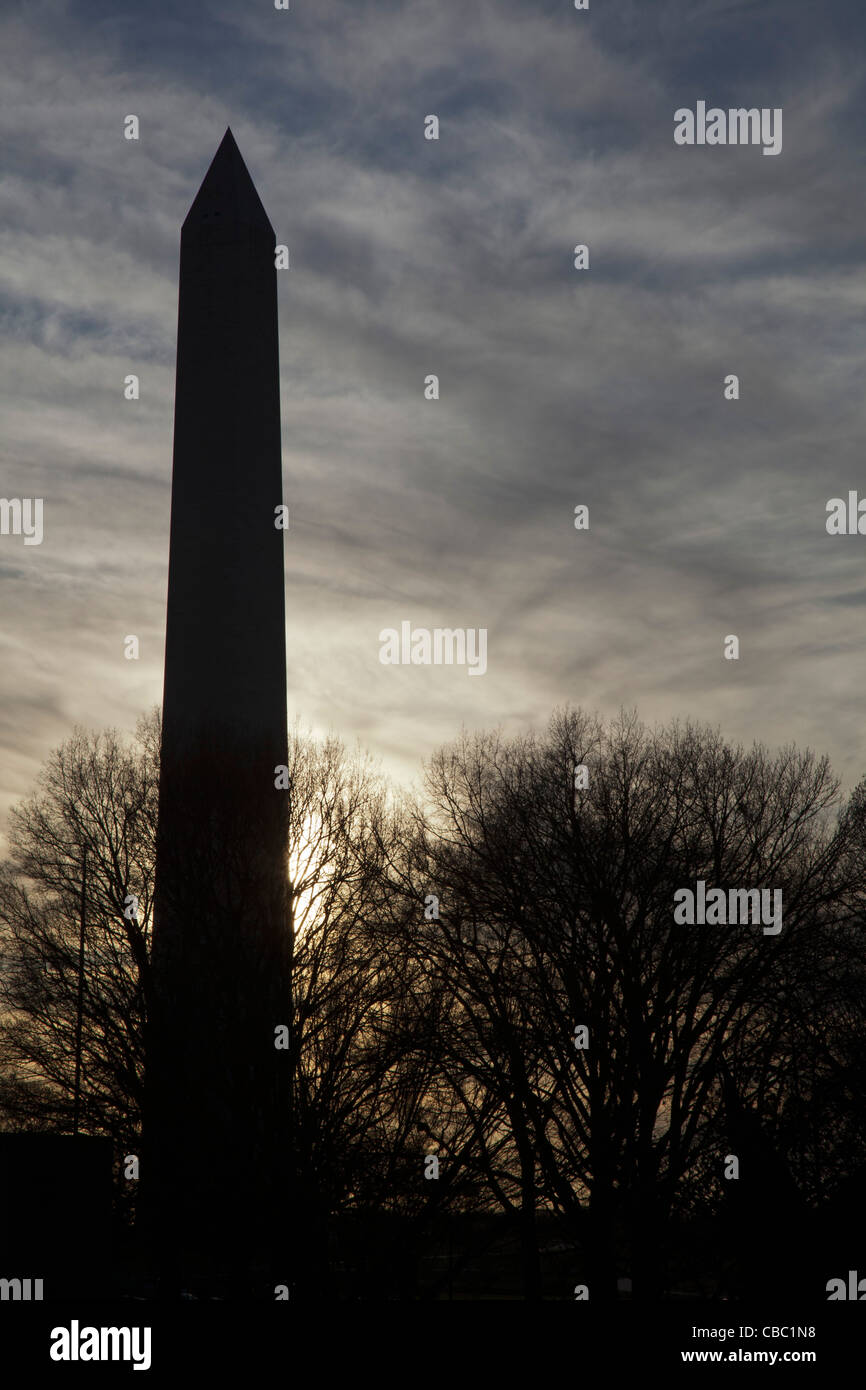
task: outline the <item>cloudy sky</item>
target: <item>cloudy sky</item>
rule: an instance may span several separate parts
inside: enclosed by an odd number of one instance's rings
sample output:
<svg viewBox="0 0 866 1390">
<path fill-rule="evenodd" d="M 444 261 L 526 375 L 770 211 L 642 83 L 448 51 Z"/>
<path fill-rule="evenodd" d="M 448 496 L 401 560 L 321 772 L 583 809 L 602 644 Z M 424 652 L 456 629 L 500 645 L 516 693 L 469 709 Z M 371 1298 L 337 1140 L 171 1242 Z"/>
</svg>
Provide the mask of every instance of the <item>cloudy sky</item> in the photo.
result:
<svg viewBox="0 0 866 1390">
<path fill-rule="evenodd" d="M 292 526 L 286 539 L 289 714 L 363 744 L 403 781 L 460 726 L 524 728 L 566 701 L 611 716 L 625 704 L 651 722 L 690 715 L 715 723 L 733 740 L 806 743 L 828 753 L 849 786 L 866 772 L 866 537 L 827 535 L 826 501 L 865 486 L 864 80 L 866 19 L 859 0 L 593 0 L 585 13 L 566 0 L 299 0 L 285 13 L 266 1 L 4 0 L 0 22 L 3 81 L 0 199 L 0 496 L 44 498 L 43 544 L 0 535 L 0 814 L 31 789 L 41 762 L 77 725 L 126 729 L 161 696 L 171 471 L 179 228 L 226 127 L 230 124 L 291 266 L 279 278 L 284 479 Z M 380 665 L 378 632 L 408 619 L 414 625 L 488 629 L 488 672 L 474 679 L 463 668 Z M 697 104 L 783 109 L 783 152 L 766 158 L 759 147 L 677 147 L 673 139 L 675 109 Z M 124 401 L 123 378 L 140 375 L 141 400 Z M 573 269 L 575 244 L 589 244 L 590 270 Z M 740 660 L 722 658 L 725 635 L 739 635 Z M 427 374 L 440 376 L 441 400 L 423 399 Z M 590 530 L 573 529 L 576 504 L 590 506 Z M 140 117 L 140 141 L 122 138 L 127 114 Z M 423 139 L 426 115 L 440 117 L 439 142 Z M 740 376 L 740 400 L 723 399 L 727 374 Z M 139 636 L 140 660 L 124 659 L 125 635 Z"/>
</svg>

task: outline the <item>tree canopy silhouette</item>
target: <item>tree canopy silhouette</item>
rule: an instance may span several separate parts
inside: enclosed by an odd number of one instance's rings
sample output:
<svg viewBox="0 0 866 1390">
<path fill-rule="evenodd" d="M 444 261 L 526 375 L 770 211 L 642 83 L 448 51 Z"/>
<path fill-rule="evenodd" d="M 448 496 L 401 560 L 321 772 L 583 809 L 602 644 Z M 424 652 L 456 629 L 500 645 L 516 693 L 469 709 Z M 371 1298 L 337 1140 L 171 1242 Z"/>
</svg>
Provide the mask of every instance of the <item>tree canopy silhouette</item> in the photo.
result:
<svg viewBox="0 0 866 1390">
<path fill-rule="evenodd" d="M 630 1274 L 636 1296 L 656 1297 L 677 1285 L 708 1293 L 743 1290 L 743 1266 L 725 1233 L 725 1213 L 736 1195 L 734 1229 L 777 1248 L 761 1265 L 763 1278 L 800 1266 L 779 1232 L 804 1233 L 809 1211 L 844 1237 L 839 1213 L 863 1203 L 865 1156 L 863 921 L 866 886 L 866 794 L 861 786 L 845 800 L 826 760 L 806 750 L 731 747 L 716 730 L 690 723 L 649 730 L 630 714 L 610 723 L 565 708 L 541 731 L 506 739 L 500 732 L 465 734 L 435 754 L 414 797 L 396 795 L 360 753 L 292 731 L 288 933 L 292 959 L 286 1180 L 293 1194 L 296 1287 L 312 1296 L 352 1286 L 403 1297 L 415 1290 L 420 1254 L 451 1213 L 498 1212 L 514 1236 L 525 1297 L 549 1293 L 544 1231 L 553 1220 L 595 1298 L 615 1296 L 617 1275 Z M 134 743 L 78 730 L 47 762 L 36 793 L 10 815 L 10 858 L 0 866 L 0 1104 L 6 1128 L 72 1130 L 79 987 L 79 916 L 83 889 L 86 923 L 81 1014 L 81 1130 L 111 1136 L 120 1152 L 138 1150 L 145 1071 L 160 727 L 157 710 L 139 721 Z M 769 934 L 754 920 L 719 925 L 675 923 L 674 894 L 703 880 L 708 889 L 782 891 L 782 928 Z M 711 1252 L 687 1254 L 686 1228 L 715 1230 Z M 830 1255 L 809 1226 L 815 1291 Z M 730 1152 L 743 1162 L 736 1184 L 724 1178 Z M 425 1181 L 424 1158 L 438 1157 L 440 1179 Z M 474 1257 L 467 1245 L 449 1271 Z"/>
</svg>

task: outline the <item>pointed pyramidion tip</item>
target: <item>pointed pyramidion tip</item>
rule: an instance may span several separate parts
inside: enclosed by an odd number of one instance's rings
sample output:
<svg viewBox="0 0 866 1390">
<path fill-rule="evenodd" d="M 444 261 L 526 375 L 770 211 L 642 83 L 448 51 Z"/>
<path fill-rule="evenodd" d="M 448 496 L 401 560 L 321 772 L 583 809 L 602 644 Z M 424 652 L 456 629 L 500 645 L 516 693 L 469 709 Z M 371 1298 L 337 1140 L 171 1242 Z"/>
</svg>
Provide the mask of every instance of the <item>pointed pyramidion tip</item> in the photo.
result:
<svg viewBox="0 0 866 1390">
<path fill-rule="evenodd" d="M 229 233 L 232 227 L 255 228 L 274 236 L 273 230 L 254 184 L 241 155 L 230 127 L 227 128 L 183 224 L 182 233 L 184 241 L 200 232 L 204 234 Z"/>
</svg>

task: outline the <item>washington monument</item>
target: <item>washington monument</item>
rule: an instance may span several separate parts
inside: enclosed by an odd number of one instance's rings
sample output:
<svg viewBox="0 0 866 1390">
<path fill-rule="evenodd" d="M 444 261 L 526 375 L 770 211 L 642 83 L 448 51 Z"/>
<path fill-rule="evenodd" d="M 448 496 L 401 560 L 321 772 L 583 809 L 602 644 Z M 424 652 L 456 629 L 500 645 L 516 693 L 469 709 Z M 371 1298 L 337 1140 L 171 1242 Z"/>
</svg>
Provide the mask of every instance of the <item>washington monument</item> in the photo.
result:
<svg viewBox="0 0 866 1390">
<path fill-rule="evenodd" d="M 143 1197 L 148 1190 L 166 1289 L 222 1277 L 237 1287 L 277 1258 L 285 1183 L 283 1138 L 287 1117 L 286 1052 L 275 1049 L 275 1031 L 289 1022 L 290 933 L 286 911 L 288 826 L 286 676 L 281 457 L 275 235 L 230 130 L 226 131 L 181 231 L 175 416 L 152 991 L 149 1026 Z"/>
</svg>

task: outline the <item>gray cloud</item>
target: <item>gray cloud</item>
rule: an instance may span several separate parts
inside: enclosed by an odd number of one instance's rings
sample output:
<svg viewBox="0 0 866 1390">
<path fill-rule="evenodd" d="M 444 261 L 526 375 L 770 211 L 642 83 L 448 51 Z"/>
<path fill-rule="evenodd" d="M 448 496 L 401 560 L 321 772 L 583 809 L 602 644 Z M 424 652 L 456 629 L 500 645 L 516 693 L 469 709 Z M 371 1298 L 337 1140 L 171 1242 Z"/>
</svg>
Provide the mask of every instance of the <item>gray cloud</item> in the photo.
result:
<svg viewBox="0 0 866 1390">
<path fill-rule="evenodd" d="M 284 469 L 292 522 L 286 549 L 290 709 L 315 727 L 358 737 L 404 778 L 460 725 L 521 727 L 567 699 L 607 714 L 634 704 L 649 720 L 692 713 L 739 739 L 798 740 L 829 751 L 850 783 L 866 762 L 858 712 L 865 667 L 855 623 L 866 539 L 826 536 L 825 501 L 858 485 L 864 407 L 860 230 L 866 215 L 856 152 L 864 65 L 835 28 L 810 24 L 810 5 L 670 2 L 577 14 L 558 4 L 319 3 L 287 13 L 216 3 L 176 17 L 173 6 L 51 5 L 0 20 L 8 67 L 3 139 L 8 175 L 0 186 L 0 373 L 0 492 L 45 498 L 44 545 L 0 536 L 5 601 L 0 668 L 0 812 L 27 790 L 45 754 L 78 723 L 127 726 L 160 696 L 167 555 L 179 227 L 226 124 L 231 124 L 293 269 L 280 280 Z M 698 99 L 784 107 L 784 153 L 770 160 L 755 149 L 679 149 L 672 144 L 673 111 Z M 407 619 L 416 624 L 489 628 L 488 675 L 468 680 L 465 670 L 380 666 L 378 631 Z M 572 269 L 572 246 L 590 244 L 591 271 Z M 442 118 L 439 144 L 421 138 L 427 112 Z M 126 373 L 141 375 L 142 400 L 123 401 Z M 138 145 L 121 139 L 129 111 L 143 122 Z M 740 375 L 741 401 L 722 400 L 726 373 Z M 741 661 L 722 660 L 726 633 L 740 635 Z M 575 503 L 590 505 L 591 531 L 573 530 Z M 140 636 L 141 661 L 123 660 L 125 634 Z M 441 401 L 423 400 L 423 378 L 441 377 Z M 782 52 L 768 40 L 784 20 L 788 41 Z"/>
</svg>

